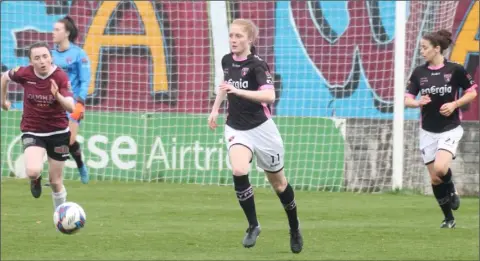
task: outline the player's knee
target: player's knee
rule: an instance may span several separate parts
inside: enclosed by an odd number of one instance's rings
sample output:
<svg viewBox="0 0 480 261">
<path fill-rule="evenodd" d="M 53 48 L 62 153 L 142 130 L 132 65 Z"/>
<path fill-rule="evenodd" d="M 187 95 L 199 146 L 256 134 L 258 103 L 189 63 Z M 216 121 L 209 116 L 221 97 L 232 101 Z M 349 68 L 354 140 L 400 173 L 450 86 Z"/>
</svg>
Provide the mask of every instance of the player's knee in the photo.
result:
<svg viewBox="0 0 480 261">
<path fill-rule="evenodd" d="M 285 191 L 286 187 L 287 187 L 288 183 L 284 177 L 283 179 L 276 181 L 272 182 L 272 186 L 275 191 L 275 192 L 280 193 L 284 191 Z"/>
<path fill-rule="evenodd" d="M 243 167 L 239 166 L 234 166 L 236 167 L 232 167 L 232 171 L 234 176 L 240 176 L 247 175 L 248 173 L 248 168 Z"/>
<path fill-rule="evenodd" d="M 279 193 L 284 192 L 288 184 L 288 182 L 285 176 L 279 173 L 274 174 L 270 173 L 269 174 L 269 180 L 272 187 L 275 191 L 275 192 Z"/>
<path fill-rule="evenodd" d="M 443 182 L 439 177 L 435 175 L 436 176 L 431 176 L 431 184 L 436 185 L 438 185 L 442 183 Z"/>
<path fill-rule="evenodd" d="M 69 146 L 72 146 L 76 141 L 76 135 L 71 135 L 70 138 L 69 142 Z"/>
<path fill-rule="evenodd" d="M 34 179 L 40 176 L 40 174 L 42 170 L 41 168 L 37 167 L 31 167 L 27 166 L 26 169 L 26 173 L 29 178 Z"/>
<path fill-rule="evenodd" d="M 49 178 L 49 183 L 53 186 L 62 186 L 63 184 L 63 177 L 62 179 L 61 175 L 50 175 Z"/>
<path fill-rule="evenodd" d="M 448 165 L 443 163 L 443 162 L 436 161 L 434 164 L 433 170 L 435 175 L 438 177 L 442 177 L 443 176 L 447 173 L 448 169 Z"/>
<path fill-rule="evenodd" d="M 54 178 L 49 178 L 49 183 L 53 186 L 59 186 L 63 185 L 63 183 L 62 179 Z"/>
<path fill-rule="evenodd" d="M 63 179 L 63 174 L 64 162 L 56 161 L 51 161 L 49 164 L 49 174 L 50 182 L 56 183 L 58 179 L 61 182 Z"/>
</svg>

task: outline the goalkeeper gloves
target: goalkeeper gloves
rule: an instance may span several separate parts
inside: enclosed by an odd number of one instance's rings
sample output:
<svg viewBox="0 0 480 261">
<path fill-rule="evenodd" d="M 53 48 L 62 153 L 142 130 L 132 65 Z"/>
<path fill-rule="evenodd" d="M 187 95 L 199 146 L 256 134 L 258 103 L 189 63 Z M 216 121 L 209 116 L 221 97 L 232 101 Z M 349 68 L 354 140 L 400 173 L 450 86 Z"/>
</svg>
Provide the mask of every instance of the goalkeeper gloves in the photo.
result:
<svg viewBox="0 0 480 261">
<path fill-rule="evenodd" d="M 78 102 L 77 102 L 73 111 L 71 114 L 72 119 L 77 120 L 77 121 L 83 119 L 84 115 L 85 108 L 83 104 Z"/>
</svg>

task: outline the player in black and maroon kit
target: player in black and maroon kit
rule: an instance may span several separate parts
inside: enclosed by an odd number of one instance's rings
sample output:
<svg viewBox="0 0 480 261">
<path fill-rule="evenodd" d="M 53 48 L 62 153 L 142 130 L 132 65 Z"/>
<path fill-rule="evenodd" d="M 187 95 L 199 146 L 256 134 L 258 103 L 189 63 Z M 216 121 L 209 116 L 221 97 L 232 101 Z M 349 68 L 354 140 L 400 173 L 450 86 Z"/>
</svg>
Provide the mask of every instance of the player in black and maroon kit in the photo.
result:
<svg viewBox="0 0 480 261">
<path fill-rule="evenodd" d="M 41 172 L 43 168 L 43 159 L 46 152 L 48 156 L 50 187 L 52 188 L 52 195 L 54 208 L 65 202 L 67 193 L 63 183 L 63 170 L 65 162 L 69 156 L 69 141 L 70 135 L 66 111 L 72 112 L 74 104 L 66 73 L 59 68 L 52 64 L 52 57 L 48 45 L 44 43 L 35 43 L 29 49 L 30 66 L 16 68 L 3 73 L 1 80 L 1 88 L 2 92 L 1 99 L 2 108 L 7 111 L 10 107 L 10 102 L 6 99 L 8 81 L 13 81 L 20 84 L 24 89 L 24 103 L 22 119 L 20 128 L 23 134 L 22 139 L 24 150 L 26 172 L 31 181 L 31 193 L 35 198 L 39 198 L 41 194 Z"/>
<path fill-rule="evenodd" d="M 217 96 L 208 120 L 210 128 L 216 128 L 219 106 L 228 94 L 228 114 L 225 129 L 225 138 L 232 168 L 234 185 L 238 200 L 247 218 L 249 225 L 243 240 L 244 247 L 253 247 L 261 230 L 256 214 L 253 189 L 249 181 L 248 173 L 254 154 L 257 160 L 257 165 L 264 170 L 268 179 L 284 207 L 289 221 L 290 231 L 290 244 L 292 253 L 300 253 L 303 246 L 303 239 L 299 227 L 296 204 L 293 189 L 287 181 L 283 171 L 284 163 L 284 152 L 283 141 L 279 132 L 271 117 L 269 104 L 273 103 L 275 99 L 274 87 L 267 63 L 254 53 L 255 49 L 252 44 L 258 36 L 258 29 L 251 21 L 243 19 L 237 19 L 230 25 L 230 44 L 231 52 L 223 57 L 222 62 L 224 73 L 224 82 L 219 88 Z"/>
<path fill-rule="evenodd" d="M 423 159 L 428 169 L 431 179 L 433 192 L 445 216 L 440 228 L 454 228 L 456 224 L 451 210 L 459 209 L 460 200 L 452 180 L 452 172 L 450 168 L 451 161 L 455 158 L 456 152 L 459 142 L 463 135 L 463 129 L 460 124 L 460 112 L 458 108 L 473 101 L 477 94 L 476 90 L 477 86 L 471 77 L 461 65 L 446 60 L 442 54 L 452 43 L 451 33 L 445 30 L 425 35 L 421 41 L 421 53 L 427 62 L 425 65 L 418 66 L 413 72 L 408 83 L 405 101 L 405 106 L 414 108 L 421 107 L 420 149 Z M 463 90 L 464 94 L 461 98 L 457 99 L 459 90 Z M 418 101 L 414 99 L 420 92 L 421 97 Z"/>
</svg>

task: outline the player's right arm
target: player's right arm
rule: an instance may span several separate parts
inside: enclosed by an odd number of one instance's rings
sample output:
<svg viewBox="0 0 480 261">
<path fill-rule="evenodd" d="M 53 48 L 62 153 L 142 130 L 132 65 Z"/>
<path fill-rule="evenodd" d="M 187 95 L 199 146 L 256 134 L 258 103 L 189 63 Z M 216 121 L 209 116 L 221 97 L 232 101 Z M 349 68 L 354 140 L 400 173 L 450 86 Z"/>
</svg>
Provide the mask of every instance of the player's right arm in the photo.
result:
<svg viewBox="0 0 480 261">
<path fill-rule="evenodd" d="M 24 80 L 22 75 L 23 67 L 16 67 L 15 69 L 9 70 L 2 74 L 0 82 L 1 94 L 1 103 L 2 109 L 6 110 L 10 110 L 9 109 L 11 105 L 10 101 L 7 100 L 7 87 L 9 82 L 12 81 L 22 84 Z"/>
<path fill-rule="evenodd" d="M 217 127 L 216 119 L 217 121 L 219 108 L 223 100 L 225 99 L 226 95 L 226 91 L 221 90 L 219 89 L 217 93 L 215 101 L 212 107 L 212 110 L 208 119 L 209 128 L 214 129 Z"/>
<path fill-rule="evenodd" d="M 227 94 L 226 91 L 225 91 L 218 89 L 218 91 L 216 97 L 216 98 L 212 107 L 212 112 L 216 112 L 218 113 L 220 106 L 225 99 Z"/>
<path fill-rule="evenodd" d="M 407 84 L 407 92 L 405 95 L 405 106 L 411 108 L 417 108 L 427 104 L 432 101 L 428 95 L 421 96 L 420 100 L 415 99 L 418 94 L 420 90 L 419 80 L 416 74 L 416 69 L 412 74 Z"/>
<path fill-rule="evenodd" d="M 216 121 L 218 117 L 218 113 L 220 106 L 225 99 L 227 94 L 227 92 L 217 87 L 217 93 L 213 106 L 212 105 L 212 110 L 208 119 L 208 124 L 211 129 L 216 129 L 217 125 Z M 222 60 L 222 69 L 225 70 L 225 56 Z M 225 79 L 225 74 L 224 77 Z"/>
</svg>

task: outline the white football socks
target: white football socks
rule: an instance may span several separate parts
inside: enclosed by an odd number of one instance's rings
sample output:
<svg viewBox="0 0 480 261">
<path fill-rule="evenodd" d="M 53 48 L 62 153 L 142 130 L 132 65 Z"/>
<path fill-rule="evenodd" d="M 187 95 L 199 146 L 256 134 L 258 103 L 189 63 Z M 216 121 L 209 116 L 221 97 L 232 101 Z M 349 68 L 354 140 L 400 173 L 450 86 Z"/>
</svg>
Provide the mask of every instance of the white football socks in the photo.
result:
<svg viewBox="0 0 480 261">
<path fill-rule="evenodd" d="M 62 185 L 62 190 L 59 192 L 53 192 L 52 190 L 52 196 L 54 208 L 55 209 L 60 205 L 66 202 L 67 192 L 65 186 Z"/>
</svg>

